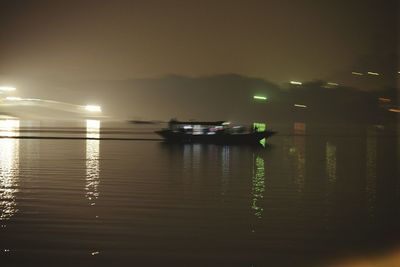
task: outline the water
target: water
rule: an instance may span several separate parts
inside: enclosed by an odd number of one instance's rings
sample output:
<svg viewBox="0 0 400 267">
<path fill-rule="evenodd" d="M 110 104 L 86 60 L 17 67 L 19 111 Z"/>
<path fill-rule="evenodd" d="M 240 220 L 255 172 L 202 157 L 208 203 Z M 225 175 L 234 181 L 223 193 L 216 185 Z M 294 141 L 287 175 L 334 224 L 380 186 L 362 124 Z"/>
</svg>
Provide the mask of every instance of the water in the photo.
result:
<svg viewBox="0 0 400 267">
<path fill-rule="evenodd" d="M 149 128 L 127 125 L 102 124 L 92 121 L 65 126 L 40 125 L 24 122 L 7 122 L 0 131 L 2 136 L 77 137 L 149 138 L 153 140 L 37 139 L 0 138 L 0 266 L 123 266 L 127 265 L 164 266 L 322 266 L 334 258 L 355 253 L 379 252 L 400 245 L 398 225 L 400 221 L 399 140 L 394 129 L 369 126 L 343 126 L 337 127 L 298 125 L 279 128 L 281 134 L 273 137 L 266 148 L 260 147 L 203 145 L 168 145 L 158 141 Z"/>
</svg>

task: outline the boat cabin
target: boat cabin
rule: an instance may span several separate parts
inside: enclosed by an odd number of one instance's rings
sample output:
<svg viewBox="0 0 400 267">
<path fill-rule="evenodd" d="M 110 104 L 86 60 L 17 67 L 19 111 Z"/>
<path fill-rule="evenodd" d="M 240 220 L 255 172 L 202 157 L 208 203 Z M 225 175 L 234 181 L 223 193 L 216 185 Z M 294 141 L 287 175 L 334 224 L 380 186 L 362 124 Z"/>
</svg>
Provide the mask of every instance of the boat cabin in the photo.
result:
<svg viewBox="0 0 400 267">
<path fill-rule="evenodd" d="M 222 121 L 208 122 L 186 121 L 186 122 L 174 120 L 170 120 L 168 124 L 169 126 L 169 130 L 173 132 L 177 132 L 182 133 L 196 135 L 213 135 L 217 133 L 221 133 L 228 129 L 230 122 Z"/>
</svg>

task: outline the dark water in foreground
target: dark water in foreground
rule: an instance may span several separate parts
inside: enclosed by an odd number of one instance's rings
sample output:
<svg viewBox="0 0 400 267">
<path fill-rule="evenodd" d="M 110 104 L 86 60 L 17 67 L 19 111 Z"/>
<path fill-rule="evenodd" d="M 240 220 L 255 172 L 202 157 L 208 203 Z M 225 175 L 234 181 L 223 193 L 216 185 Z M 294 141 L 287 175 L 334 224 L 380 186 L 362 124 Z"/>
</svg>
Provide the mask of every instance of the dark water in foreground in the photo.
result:
<svg viewBox="0 0 400 267">
<path fill-rule="evenodd" d="M 342 255 L 373 252 L 400 245 L 399 232 L 400 215 L 399 138 L 391 132 L 373 127 L 336 128 L 334 132 L 319 127 L 313 132 L 312 127 L 299 134 L 288 132 L 272 137 L 269 147 L 198 145 L 167 145 L 157 141 L 98 140 L 0 139 L 0 266 L 7 266 L 187 266 L 318 266 Z M 88 130 L 87 137 L 98 137 L 99 133 Z"/>
</svg>

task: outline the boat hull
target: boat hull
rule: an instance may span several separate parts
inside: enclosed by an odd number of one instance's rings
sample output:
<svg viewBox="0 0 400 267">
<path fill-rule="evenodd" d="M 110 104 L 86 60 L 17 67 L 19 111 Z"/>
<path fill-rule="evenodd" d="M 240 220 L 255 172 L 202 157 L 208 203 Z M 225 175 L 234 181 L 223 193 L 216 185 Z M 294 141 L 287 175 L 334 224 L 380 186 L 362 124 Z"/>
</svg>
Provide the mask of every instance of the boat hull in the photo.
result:
<svg viewBox="0 0 400 267">
<path fill-rule="evenodd" d="M 202 143 L 225 144 L 258 144 L 263 138 L 267 138 L 273 135 L 275 133 L 270 131 L 265 131 L 250 133 L 236 134 L 220 133 L 212 135 L 203 134 L 201 135 L 195 135 L 182 132 L 177 132 L 169 130 L 161 130 L 155 132 L 164 138 L 166 142 L 177 143 Z"/>
</svg>

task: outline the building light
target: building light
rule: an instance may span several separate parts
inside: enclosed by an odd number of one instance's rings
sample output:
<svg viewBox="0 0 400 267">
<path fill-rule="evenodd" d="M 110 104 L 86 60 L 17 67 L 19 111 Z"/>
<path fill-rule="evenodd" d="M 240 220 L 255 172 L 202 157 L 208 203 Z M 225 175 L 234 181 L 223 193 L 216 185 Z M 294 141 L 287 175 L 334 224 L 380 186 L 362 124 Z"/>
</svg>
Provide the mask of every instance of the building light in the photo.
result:
<svg viewBox="0 0 400 267">
<path fill-rule="evenodd" d="M 391 102 L 391 99 L 382 97 L 377 98 L 380 100 L 378 101 L 385 102 Z"/>
<path fill-rule="evenodd" d="M 306 108 L 307 108 L 307 106 L 302 104 L 294 104 L 295 107 Z"/>
<path fill-rule="evenodd" d="M 328 82 L 327 85 L 334 86 L 339 86 L 339 84 L 337 83 L 332 82 Z"/>
<path fill-rule="evenodd" d="M 368 71 L 367 74 L 377 76 L 381 75 L 380 74 L 375 72 Z"/>
<path fill-rule="evenodd" d="M 359 76 L 363 76 L 365 74 L 358 72 L 354 72 L 353 70 L 352 74 L 355 75 Z"/>
<path fill-rule="evenodd" d="M 290 84 L 295 85 L 302 85 L 302 83 L 297 81 L 290 81 Z"/>
<path fill-rule="evenodd" d="M 267 100 L 267 97 L 263 96 L 260 96 L 257 95 L 253 96 L 253 99 L 262 100 Z"/>
</svg>

